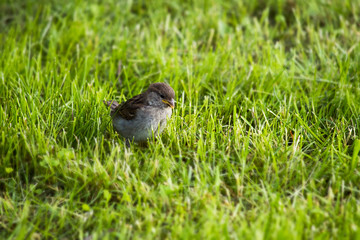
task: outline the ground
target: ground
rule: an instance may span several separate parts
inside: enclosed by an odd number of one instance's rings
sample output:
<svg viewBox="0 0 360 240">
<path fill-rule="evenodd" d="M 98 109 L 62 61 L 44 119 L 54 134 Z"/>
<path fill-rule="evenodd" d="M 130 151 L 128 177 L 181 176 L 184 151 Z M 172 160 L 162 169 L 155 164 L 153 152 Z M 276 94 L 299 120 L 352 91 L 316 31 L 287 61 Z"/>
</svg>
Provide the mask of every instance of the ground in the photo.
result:
<svg viewBox="0 0 360 240">
<path fill-rule="evenodd" d="M 0 3 L 0 239 L 110 239 L 119 238 L 148 239 L 360 239 L 360 181 L 359 162 L 360 140 L 359 136 L 360 118 L 360 0 L 274 0 L 222 1 L 210 0 L 188 1 L 68 1 L 5 0 Z M 143 91 L 152 82 L 167 82 L 175 89 L 177 103 L 173 116 L 161 138 L 149 141 L 147 147 L 133 145 L 129 148 L 113 130 L 109 113 L 102 101 L 114 99 L 120 102 Z"/>
</svg>

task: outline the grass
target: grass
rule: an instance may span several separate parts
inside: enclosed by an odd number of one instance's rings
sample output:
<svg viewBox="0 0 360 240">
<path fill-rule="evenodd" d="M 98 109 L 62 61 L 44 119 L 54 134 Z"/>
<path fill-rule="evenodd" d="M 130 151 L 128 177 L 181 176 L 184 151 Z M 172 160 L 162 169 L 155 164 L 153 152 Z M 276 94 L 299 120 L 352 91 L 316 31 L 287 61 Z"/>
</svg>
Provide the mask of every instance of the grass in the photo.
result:
<svg viewBox="0 0 360 240">
<path fill-rule="evenodd" d="M 0 239 L 112 239 L 116 238 L 155 239 L 179 238 L 187 239 L 360 239 L 359 134 L 360 122 L 360 0 L 308 1 L 285 0 L 229 1 L 88 1 L 14 1 L 0 2 Z M 122 101 L 143 91 L 151 82 L 168 82 L 175 89 L 177 105 L 167 129 L 156 142 L 150 141 L 148 149 L 133 145 L 128 150 L 124 142 L 112 129 L 109 111 L 101 101 L 112 99 Z"/>
</svg>

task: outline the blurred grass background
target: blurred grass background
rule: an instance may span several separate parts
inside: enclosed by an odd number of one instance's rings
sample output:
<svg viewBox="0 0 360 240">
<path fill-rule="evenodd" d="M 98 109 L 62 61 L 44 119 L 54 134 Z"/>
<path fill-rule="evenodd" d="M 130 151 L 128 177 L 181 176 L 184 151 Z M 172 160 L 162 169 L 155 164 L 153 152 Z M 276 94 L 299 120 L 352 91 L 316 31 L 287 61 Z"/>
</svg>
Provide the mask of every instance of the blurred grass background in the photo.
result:
<svg viewBox="0 0 360 240">
<path fill-rule="evenodd" d="M 181 1 L 37 1 L 1 0 L 0 9 L 0 237 L 11 239 L 90 239 L 137 238 L 276 239 L 299 239 L 360 238 L 359 171 L 360 82 L 359 76 L 360 0 L 327 0 Z M 134 146 L 128 149 L 112 129 L 108 110 L 101 102 L 105 99 L 124 100 L 143 91 L 151 82 L 168 82 L 176 92 L 177 104 L 173 117 L 162 137 L 145 148 Z"/>
</svg>

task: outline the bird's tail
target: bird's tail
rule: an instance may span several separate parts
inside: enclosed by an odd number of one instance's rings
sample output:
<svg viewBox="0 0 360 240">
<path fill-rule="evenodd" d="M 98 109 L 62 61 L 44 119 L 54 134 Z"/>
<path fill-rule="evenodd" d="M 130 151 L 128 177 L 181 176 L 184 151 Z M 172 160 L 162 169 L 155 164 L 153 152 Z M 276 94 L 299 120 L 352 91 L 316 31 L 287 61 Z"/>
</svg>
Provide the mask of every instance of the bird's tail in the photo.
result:
<svg viewBox="0 0 360 240">
<path fill-rule="evenodd" d="M 111 101 L 103 101 L 106 106 L 109 107 L 110 107 L 111 111 L 111 115 L 115 113 L 116 112 L 116 108 L 120 105 L 119 104 L 118 102 L 114 100 L 109 100 Z"/>
</svg>

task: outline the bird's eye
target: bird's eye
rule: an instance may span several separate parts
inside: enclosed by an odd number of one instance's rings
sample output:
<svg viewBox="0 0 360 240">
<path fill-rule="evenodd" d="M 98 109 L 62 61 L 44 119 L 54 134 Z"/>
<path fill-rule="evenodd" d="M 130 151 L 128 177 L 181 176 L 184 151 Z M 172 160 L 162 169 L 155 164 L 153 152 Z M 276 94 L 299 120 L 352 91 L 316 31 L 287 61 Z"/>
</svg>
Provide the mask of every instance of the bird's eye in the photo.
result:
<svg viewBox="0 0 360 240">
<path fill-rule="evenodd" d="M 164 95 L 160 94 L 160 97 L 163 98 L 164 98 Z"/>
</svg>

